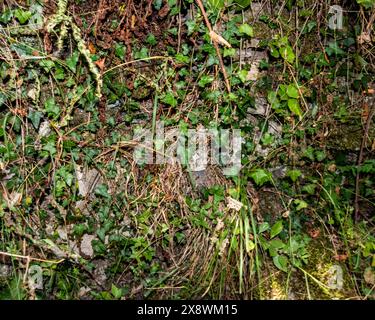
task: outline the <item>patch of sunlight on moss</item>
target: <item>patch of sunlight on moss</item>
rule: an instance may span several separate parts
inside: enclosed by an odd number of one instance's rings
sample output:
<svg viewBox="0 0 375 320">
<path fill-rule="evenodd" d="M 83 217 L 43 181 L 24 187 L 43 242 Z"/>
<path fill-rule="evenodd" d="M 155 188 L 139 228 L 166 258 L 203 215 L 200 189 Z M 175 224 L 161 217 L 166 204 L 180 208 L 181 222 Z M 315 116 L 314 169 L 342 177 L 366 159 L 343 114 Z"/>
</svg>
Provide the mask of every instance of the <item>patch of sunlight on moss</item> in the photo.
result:
<svg viewBox="0 0 375 320">
<path fill-rule="evenodd" d="M 281 300 L 305 300 L 309 299 L 318 300 L 334 300 L 352 298 L 358 296 L 354 288 L 353 282 L 344 264 L 337 262 L 333 260 L 333 250 L 329 251 L 330 245 L 329 241 L 324 242 L 315 240 L 310 242 L 307 248 L 310 256 L 307 264 L 301 268 L 305 271 L 294 268 L 289 275 L 276 269 L 271 260 L 268 263 L 268 272 L 264 272 L 263 277 L 264 299 Z"/>
<path fill-rule="evenodd" d="M 308 251 L 310 255 L 309 262 L 305 269 L 308 273 L 319 281 L 323 286 L 320 285 L 309 277 L 310 294 L 312 299 L 345 299 L 345 298 L 357 296 L 352 279 L 344 264 L 333 260 L 334 251 L 326 250 L 330 247 L 330 243 L 327 240 L 325 243 L 316 241 L 311 241 L 308 247 Z"/>
</svg>

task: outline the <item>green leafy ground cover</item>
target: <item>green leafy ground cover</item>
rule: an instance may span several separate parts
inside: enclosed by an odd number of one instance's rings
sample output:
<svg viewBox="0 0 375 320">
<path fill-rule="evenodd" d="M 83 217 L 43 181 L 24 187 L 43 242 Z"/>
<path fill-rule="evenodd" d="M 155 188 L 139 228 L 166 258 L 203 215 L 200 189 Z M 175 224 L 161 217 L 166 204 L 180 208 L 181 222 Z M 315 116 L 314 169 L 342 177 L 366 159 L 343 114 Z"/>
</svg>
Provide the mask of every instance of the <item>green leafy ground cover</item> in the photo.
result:
<svg viewBox="0 0 375 320">
<path fill-rule="evenodd" d="M 374 0 L 343 2 L 343 28 L 338 30 L 329 29 L 329 6 L 337 3 L 302 0 L 270 1 L 203 1 L 210 22 L 216 34 L 222 37 L 219 47 L 230 85 L 228 92 L 217 52 L 199 6 L 194 0 L 117 1 L 43 1 L 39 0 L 5 1 L 0 4 L 0 295 L 3 299 L 235 299 L 374 299 L 375 276 L 374 189 L 375 158 L 374 99 Z M 166 127 L 185 131 L 202 126 L 206 128 L 240 129 L 242 137 L 242 169 L 236 177 L 225 177 L 219 167 L 211 165 L 199 176 L 181 164 L 137 165 L 133 158 L 135 128 L 141 126 L 155 129 L 155 121 L 164 121 Z M 41 282 L 35 280 L 38 272 L 42 275 Z"/>
</svg>

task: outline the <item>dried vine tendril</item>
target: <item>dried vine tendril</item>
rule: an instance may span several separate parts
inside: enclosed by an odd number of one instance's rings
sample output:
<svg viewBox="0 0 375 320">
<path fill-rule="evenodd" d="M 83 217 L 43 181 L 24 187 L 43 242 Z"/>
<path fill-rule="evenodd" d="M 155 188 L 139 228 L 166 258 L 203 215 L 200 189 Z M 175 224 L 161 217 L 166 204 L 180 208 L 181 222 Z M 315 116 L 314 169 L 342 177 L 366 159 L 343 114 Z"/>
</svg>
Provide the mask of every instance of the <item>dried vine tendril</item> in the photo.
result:
<svg viewBox="0 0 375 320">
<path fill-rule="evenodd" d="M 103 83 L 101 75 L 98 69 L 95 64 L 92 60 L 90 56 L 90 52 L 87 47 L 81 35 L 80 29 L 73 21 L 72 17 L 67 14 L 68 0 L 58 0 L 58 8 L 56 14 L 50 17 L 46 28 L 49 33 L 55 32 L 58 36 L 58 40 L 57 45 L 58 51 L 62 51 L 64 40 L 67 38 L 69 27 L 72 31 L 73 37 L 77 44 L 78 51 L 84 56 L 88 65 L 89 70 L 93 75 L 96 81 L 96 96 L 99 100 L 102 96 L 102 83 Z M 59 32 L 56 32 L 56 26 L 60 26 Z"/>
</svg>

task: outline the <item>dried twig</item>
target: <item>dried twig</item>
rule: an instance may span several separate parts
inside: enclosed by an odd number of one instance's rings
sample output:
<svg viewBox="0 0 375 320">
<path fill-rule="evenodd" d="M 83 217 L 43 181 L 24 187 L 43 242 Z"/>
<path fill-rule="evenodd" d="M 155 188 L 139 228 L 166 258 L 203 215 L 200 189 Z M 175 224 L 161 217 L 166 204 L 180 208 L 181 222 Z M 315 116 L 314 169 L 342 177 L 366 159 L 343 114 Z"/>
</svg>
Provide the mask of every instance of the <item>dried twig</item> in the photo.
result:
<svg viewBox="0 0 375 320">
<path fill-rule="evenodd" d="M 34 258 L 30 256 L 14 254 L 9 253 L 0 251 L 0 255 L 14 258 L 19 259 L 23 259 L 29 261 L 35 261 L 47 263 L 54 264 L 59 264 L 66 260 L 65 259 L 55 260 L 47 260 L 38 258 Z"/>
<path fill-rule="evenodd" d="M 210 23 L 203 5 L 201 0 L 196 0 L 197 3 L 203 15 L 207 28 L 209 29 L 209 33 L 212 40 L 217 53 L 225 82 L 227 89 L 228 93 L 232 92 L 231 91 L 230 83 L 229 82 L 227 73 L 224 65 L 219 46 L 218 45 L 218 40 L 217 38 L 212 36 L 213 34 L 217 35 L 216 34 L 213 30 Z"/>
</svg>

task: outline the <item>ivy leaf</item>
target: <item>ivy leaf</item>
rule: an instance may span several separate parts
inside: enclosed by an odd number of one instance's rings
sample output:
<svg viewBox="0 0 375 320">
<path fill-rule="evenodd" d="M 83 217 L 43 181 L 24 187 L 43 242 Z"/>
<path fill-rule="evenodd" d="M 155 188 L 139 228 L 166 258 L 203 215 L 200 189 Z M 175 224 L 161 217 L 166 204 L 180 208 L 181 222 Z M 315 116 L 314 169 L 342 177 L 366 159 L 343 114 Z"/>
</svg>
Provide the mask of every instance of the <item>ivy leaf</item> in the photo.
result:
<svg viewBox="0 0 375 320">
<path fill-rule="evenodd" d="M 68 168 L 64 166 L 65 167 L 61 167 L 58 172 L 59 174 L 63 179 L 68 186 L 72 186 L 72 184 L 74 180 L 74 176 L 70 173 Z"/>
<path fill-rule="evenodd" d="M 18 9 L 14 11 L 14 14 L 17 19 L 21 24 L 25 24 L 30 18 L 32 15 L 33 14 L 29 11 L 25 11 L 21 9 Z"/>
<path fill-rule="evenodd" d="M 243 34 L 245 34 L 250 37 L 253 37 L 254 36 L 254 32 L 253 27 L 252 28 L 249 24 L 245 23 L 246 24 L 242 24 L 239 28 L 239 32 Z"/>
<path fill-rule="evenodd" d="M 81 237 L 87 229 L 87 226 L 86 225 L 82 223 L 83 224 L 78 224 L 74 225 L 73 229 L 73 233 L 79 237 Z"/>
<path fill-rule="evenodd" d="M 365 245 L 364 249 L 363 250 L 363 256 L 366 258 L 372 255 L 373 253 L 371 252 L 375 252 L 375 243 L 369 242 L 368 241 Z"/>
<path fill-rule="evenodd" d="M 299 211 L 308 207 L 308 205 L 305 201 L 297 199 L 293 201 L 295 202 L 294 203 L 297 205 L 296 210 Z"/>
<path fill-rule="evenodd" d="M 155 36 L 155 34 L 154 36 L 151 32 L 150 34 L 148 34 L 146 41 L 149 44 L 153 46 L 157 44 L 157 40 Z"/>
<path fill-rule="evenodd" d="M 158 11 L 161 9 L 163 2 L 162 0 L 154 0 L 153 4 L 154 8 Z"/>
<path fill-rule="evenodd" d="M 209 5 L 215 9 L 220 9 L 224 8 L 225 4 L 225 0 L 208 0 Z"/>
<path fill-rule="evenodd" d="M 331 42 L 325 50 L 329 56 L 336 55 L 345 55 L 345 51 L 342 50 L 339 46 L 337 42 Z"/>
<path fill-rule="evenodd" d="M 304 150 L 303 156 L 306 157 L 312 161 L 316 160 L 315 159 L 314 152 L 314 148 L 310 146 L 309 145 L 305 151 Z"/>
<path fill-rule="evenodd" d="M 375 1 L 373 0 L 357 0 L 357 3 L 362 6 L 366 9 L 369 9 L 375 5 Z"/>
<path fill-rule="evenodd" d="M 45 71 L 49 72 L 55 65 L 56 64 L 52 61 L 50 60 L 46 60 L 46 59 L 41 61 L 40 60 L 39 65 L 45 69 Z"/>
<path fill-rule="evenodd" d="M 109 193 L 108 192 L 108 187 L 106 185 L 102 184 L 98 186 L 95 191 L 95 194 L 99 195 L 105 198 L 109 198 L 111 197 Z"/>
<path fill-rule="evenodd" d="M 215 79 L 211 76 L 205 75 L 203 76 L 202 76 L 199 82 L 198 81 L 198 85 L 201 87 L 205 87 L 208 84 L 212 82 Z"/>
<path fill-rule="evenodd" d="M 51 97 L 47 99 L 45 103 L 45 110 L 47 111 L 48 115 L 54 118 L 55 119 L 59 116 L 60 112 L 60 109 L 56 103 L 54 99 L 54 98 Z"/>
<path fill-rule="evenodd" d="M 43 115 L 43 113 L 39 111 L 32 111 L 30 110 L 28 115 L 28 119 L 30 119 L 35 129 L 38 130 L 40 123 L 40 121 Z"/>
<path fill-rule="evenodd" d="M 271 240 L 269 244 L 270 244 L 270 248 L 272 248 L 276 250 L 281 249 L 285 247 L 285 245 L 282 241 L 278 239 L 273 239 L 275 240 Z"/>
<path fill-rule="evenodd" d="M 265 133 L 261 140 L 264 145 L 269 145 L 273 143 L 274 139 L 274 138 L 271 134 L 267 132 L 268 133 Z"/>
<path fill-rule="evenodd" d="M 236 51 L 234 48 L 224 48 L 224 51 L 223 56 L 226 57 L 233 57 L 235 55 Z"/>
<path fill-rule="evenodd" d="M 250 176 L 258 186 L 262 186 L 265 183 L 271 180 L 271 176 L 270 173 L 265 170 L 261 169 L 257 169 L 250 173 Z"/>
<path fill-rule="evenodd" d="M 266 222 L 262 223 L 259 227 L 259 231 L 257 232 L 262 233 L 268 230 L 269 228 L 270 227 L 268 222 Z"/>
<path fill-rule="evenodd" d="M 176 5 L 177 4 L 177 0 L 168 0 L 168 3 L 169 7 L 172 7 Z"/>
<path fill-rule="evenodd" d="M 59 66 L 57 66 L 56 69 L 55 74 L 55 78 L 58 80 L 64 80 L 65 78 L 65 74 L 64 69 Z"/>
<path fill-rule="evenodd" d="M 314 21 L 309 22 L 306 26 L 306 27 L 303 28 L 302 33 L 305 34 L 310 33 L 317 25 L 318 24 Z"/>
<path fill-rule="evenodd" d="M 168 92 L 164 97 L 162 100 L 163 103 L 164 101 L 164 103 L 173 107 L 176 107 L 177 105 L 177 101 L 173 94 L 174 93 Z"/>
<path fill-rule="evenodd" d="M 319 162 L 325 159 L 326 157 L 326 155 L 324 151 L 319 151 L 318 149 L 315 154 L 317 161 L 319 161 Z"/>
<path fill-rule="evenodd" d="M 291 98 L 299 99 L 297 98 L 299 98 L 299 94 L 298 90 L 295 85 L 291 84 L 289 86 L 288 84 L 287 91 L 287 95 Z"/>
<path fill-rule="evenodd" d="M 119 43 L 116 43 L 115 48 L 115 55 L 119 58 L 123 60 L 125 57 L 126 50 L 124 45 Z"/>
<path fill-rule="evenodd" d="M 253 0 L 234 0 L 234 2 L 242 8 L 242 9 L 250 5 L 252 1 Z"/>
<path fill-rule="evenodd" d="M 270 45 L 270 50 L 271 56 L 275 58 L 279 58 L 280 57 L 280 53 L 278 49 L 274 46 Z"/>
<path fill-rule="evenodd" d="M 106 230 L 103 228 L 101 228 L 96 231 L 98 232 L 96 232 L 99 238 L 102 242 L 106 242 L 105 241 Z"/>
<path fill-rule="evenodd" d="M 0 22 L 4 23 L 5 24 L 11 21 L 11 20 L 13 16 L 13 12 L 9 8 L 2 12 L 2 14 L 0 16 Z"/>
<path fill-rule="evenodd" d="M 287 101 L 289 98 L 287 94 L 287 86 L 282 84 L 279 86 L 278 93 L 278 94 L 281 100 L 283 101 Z"/>
<path fill-rule="evenodd" d="M 275 266 L 279 269 L 285 272 L 287 272 L 288 268 L 288 258 L 282 255 L 278 255 L 274 257 L 273 256 L 273 261 Z"/>
<path fill-rule="evenodd" d="M 196 25 L 197 25 L 195 20 L 188 20 L 184 23 L 187 25 L 188 29 L 188 35 L 190 35 L 195 31 Z"/>
<path fill-rule="evenodd" d="M 67 65 L 71 71 L 75 73 L 76 72 L 76 68 L 79 58 L 79 53 L 80 52 L 76 51 L 72 54 L 72 56 L 67 59 L 66 62 Z"/>
<path fill-rule="evenodd" d="M 114 297 L 114 298 L 119 299 L 122 297 L 122 291 L 119 287 L 118 289 L 113 283 L 111 287 L 111 292 Z"/>
<path fill-rule="evenodd" d="M 179 63 L 189 64 L 190 60 L 190 58 L 189 57 L 184 55 L 180 53 L 175 56 L 176 61 L 181 62 Z"/>
<path fill-rule="evenodd" d="M 134 58 L 137 59 L 143 59 L 148 57 L 149 56 L 148 49 L 146 47 L 142 47 L 140 51 L 136 51 L 134 54 Z"/>
<path fill-rule="evenodd" d="M 297 99 L 289 99 L 288 102 L 288 106 L 291 112 L 292 112 L 300 117 L 302 116 L 302 112 L 300 108 L 299 103 Z"/>
<path fill-rule="evenodd" d="M 51 156 L 54 156 L 56 154 L 57 150 L 55 146 L 55 143 L 52 141 L 48 141 L 47 144 L 44 145 L 42 149 L 45 151 L 49 152 Z"/>
<path fill-rule="evenodd" d="M 277 92 L 273 91 L 270 91 L 268 94 L 267 98 L 269 103 L 271 104 L 272 109 L 277 110 L 280 108 L 280 102 L 277 96 Z"/>
<path fill-rule="evenodd" d="M 292 64 L 293 63 L 295 59 L 295 55 L 291 46 L 288 45 L 288 46 L 280 48 L 279 51 L 282 58 Z"/>
<path fill-rule="evenodd" d="M 271 239 L 278 235 L 283 229 L 283 224 L 282 220 L 281 220 L 277 222 L 272 226 L 271 231 L 270 237 Z"/>
<path fill-rule="evenodd" d="M 302 189 L 302 191 L 307 193 L 311 195 L 313 195 L 315 191 L 316 185 L 314 184 L 307 184 L 309 185 L 305 185 Z"/>
<path fill-rule="evenodd" d="M 239 71 L 238 74 L 239 79 L 243 82 L 241 83 L 245 83 L 246 82 L 249 71 L 245 69 L 243 69 Z"/>
<path fill-rule="evenodd" d="M 291 179 L 295 183 L 302 174 L 300 170 L 289 170 L 287 174 Z"/>
<path fill-rule="evenodd" d="M 252 240 L 248 239 L 247 239 L 245 243 L 246 252 L 249 253 L 253 250 L 254 250 L 255 246 L 255 244 Z"/>
</svg>

